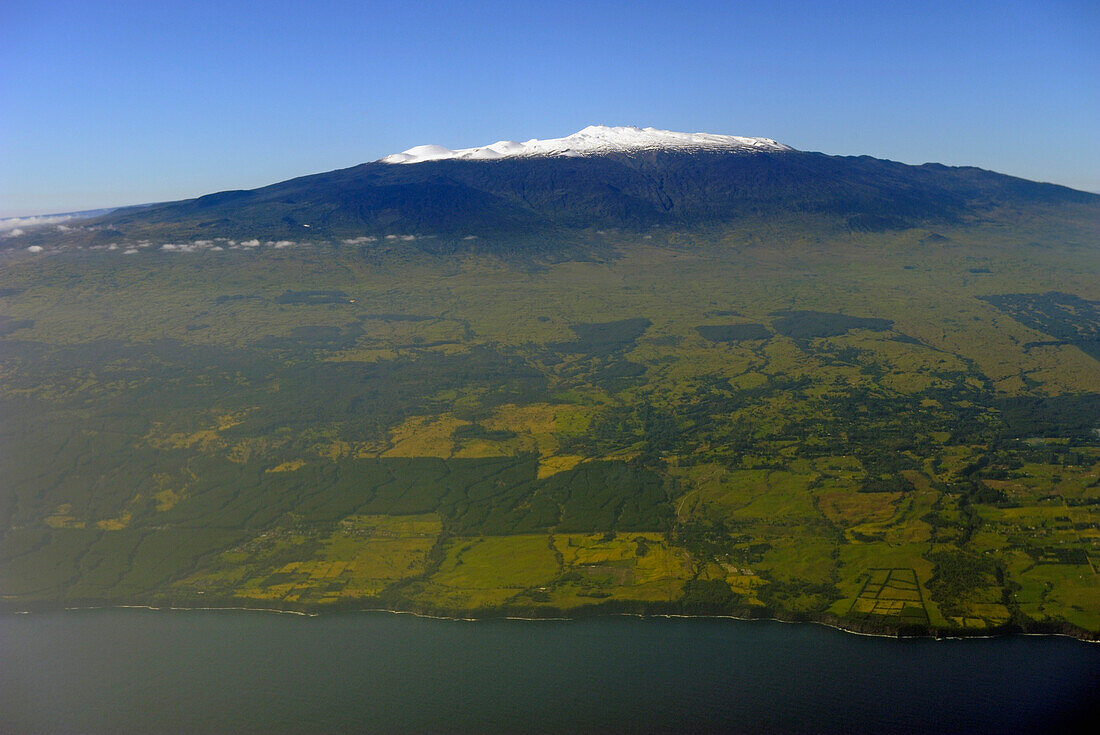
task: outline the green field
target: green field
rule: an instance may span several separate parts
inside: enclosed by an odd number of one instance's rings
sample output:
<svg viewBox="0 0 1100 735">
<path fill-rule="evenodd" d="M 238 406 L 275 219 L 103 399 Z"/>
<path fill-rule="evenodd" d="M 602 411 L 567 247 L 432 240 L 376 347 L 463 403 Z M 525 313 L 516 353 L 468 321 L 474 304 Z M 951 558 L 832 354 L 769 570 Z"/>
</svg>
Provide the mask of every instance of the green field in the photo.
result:
<svg viewBox="0 0 1100 735">
<path fill-rule="evenodd" d="M 450 615 L 562 615 L 604 611 L 714 613 L 826 620 L 860 630 L 952 631 L 1043 630 L 1100 635 L 1100 224 L 1066 209 L 1007 228 L 990 224 L 891 233 L 809 232 L 792 223 L 659 237 L 602 233 L 600 255 L 560 263 L 326 242 L 252 252 L 77 251 L 0 255 L 0 600 L 8 609 L 93 604 L 231 605 L 313 610 L 380 607 Z"/>
</svg>

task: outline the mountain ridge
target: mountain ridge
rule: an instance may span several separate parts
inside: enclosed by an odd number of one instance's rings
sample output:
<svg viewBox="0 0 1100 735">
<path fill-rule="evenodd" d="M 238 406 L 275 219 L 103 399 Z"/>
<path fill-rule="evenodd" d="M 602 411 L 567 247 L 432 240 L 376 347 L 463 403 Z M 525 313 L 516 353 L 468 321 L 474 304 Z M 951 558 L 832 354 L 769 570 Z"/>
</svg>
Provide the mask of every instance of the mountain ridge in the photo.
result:
<svg viewBox="0 0 1100 735">
<path fill-rule="evenodd" d="M 951 167 L 935 163 L 912 165 L 866 156 L 838 156 L 797 150 L 770 140 L 676 133 L 638 128 L 588 128 L 567 138 L 497 146 L 492 155 L 468 154 L 489 149 L 433 150 L 434 159 L 368 162 L 342 169 L 303 176 L 251 190 L 229 190 L 180 201 L 115 210 L 87 222 L 97 241 L 206 239 L 339 240 L 414 236 L 452 242 L 480 240 L 475 247 L 546 248 L 549 241 L 583 238 L 586 231 L 600 229 L 642 232 L 657 227 L 684 229 L 725 225 L 754 218 L 809 218 L 811 227 L 846 228 L 855 231 L 882 231 L 956 224 L 997 216 L 997 208 L 1076 204 L 1100 208 L 1100 196 L 1053 184 L 1039 183 L 973 167 Z M 671 145 L 654 147 L 654 141 L 672 140 Z"/>
</svg>

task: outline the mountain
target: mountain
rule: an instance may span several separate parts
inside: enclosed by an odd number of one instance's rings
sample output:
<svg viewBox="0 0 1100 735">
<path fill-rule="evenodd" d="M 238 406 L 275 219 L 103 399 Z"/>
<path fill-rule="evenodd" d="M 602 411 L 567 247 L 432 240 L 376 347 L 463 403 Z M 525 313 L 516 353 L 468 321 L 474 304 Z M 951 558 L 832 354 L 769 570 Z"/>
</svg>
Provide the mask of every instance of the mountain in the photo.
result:
<svg viewBox="0 0 1100 735">
<path fill-rule="evenodd" d="M 592 126 L 566 138 L 499 143 L 456 151 L 438 146 L 420 146 L 354 167 L 298 178 L 252 190 L 225 191 L 185 201 L 114 211 L 94 223 L 114 235 L 140 236 L 259 238 L 426 236 L 447 238 L 516 236 L 594 228 L 648 229 L 655 226 L 694 227 L 733 221 L 749 216 L 808 215 L 859 230 L 897 229 L 932 223 L 955 223 L 987 215 L 997 207 L 1073 203 L 1098 204 L 1100 197 L 1053 184 L 1037 183 L 976 168 L 927 164 L 916 166 L 864 156 L 850 157 L 800 151 L 769 139 L 682 133 L 645 128 Z"/>
<path fill-rule="evenodd" d="M 1067 633 L 1100 640 L 1100 516 L 1100 198 L 983 171 L 805 153 L 766 139 L 592 127 L 567 138 L 455 150 L 419 147 L 365 165 L 246 192 L 229 192 L 0 235 L 0 395 L 0 611 L 126 605 L 307 611 L 385 609 L 451 617 L 558 617 L 604 613 L 695 614 L 813 620 L 864 632 L 951 635 L 1018 631 Z M 852 232 L 918 224 L 904 232 Z"/>
</svg>

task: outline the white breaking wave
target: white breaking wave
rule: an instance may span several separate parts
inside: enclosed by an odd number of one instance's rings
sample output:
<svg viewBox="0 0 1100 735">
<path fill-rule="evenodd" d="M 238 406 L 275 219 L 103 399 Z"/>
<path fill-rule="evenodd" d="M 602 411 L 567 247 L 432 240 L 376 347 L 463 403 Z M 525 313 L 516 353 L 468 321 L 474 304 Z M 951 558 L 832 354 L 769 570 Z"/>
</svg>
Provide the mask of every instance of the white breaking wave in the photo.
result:
<svg viewBox="0 0 1100 735">
<path fill-rule="evenodd" d="M 557 156 L 570 157 L 653 150 L 706 150 L 740 152 L 783 152 L 795 150 L 772 139 L 700 133 L 683 133 L 653 128 L 590 126 L 570 136 L 553 139 L 532 139 L 525 142 L 501 141 L 485 146 L 454 150 L 437 145 L 416 146 L 403 152 L 382 157 L 379 162 L 391 164 L 407 164 L 451 159 L 470 160 L 490 160 L 512 157 Z"/>
</svg>

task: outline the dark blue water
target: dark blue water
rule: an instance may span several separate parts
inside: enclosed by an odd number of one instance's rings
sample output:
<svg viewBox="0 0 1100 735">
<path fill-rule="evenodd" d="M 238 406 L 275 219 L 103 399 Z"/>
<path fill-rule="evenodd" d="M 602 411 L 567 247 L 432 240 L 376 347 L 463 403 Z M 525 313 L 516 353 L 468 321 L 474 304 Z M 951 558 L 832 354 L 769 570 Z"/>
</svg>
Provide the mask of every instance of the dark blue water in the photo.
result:
<svg viewBox="0 0 1100 735">
<path fill-rule="evenodd" d="M 1062 638 L 1033 637 L 959 641 L 903 641 L 853 636 L 819 626 L 713 620 L 608 618 L 568 622 L 481 621 L 476 623 L 429 620 L 385 614 L 352 614 L 310 618 L 266 613 L 101 610 L 0 617 L 0 733 L 69 733 L 602 732 L 1064 732 L 1097 716 L 1100 687 L 1100 647 Z"/>
</svg>

